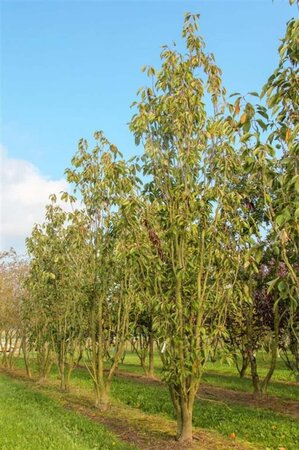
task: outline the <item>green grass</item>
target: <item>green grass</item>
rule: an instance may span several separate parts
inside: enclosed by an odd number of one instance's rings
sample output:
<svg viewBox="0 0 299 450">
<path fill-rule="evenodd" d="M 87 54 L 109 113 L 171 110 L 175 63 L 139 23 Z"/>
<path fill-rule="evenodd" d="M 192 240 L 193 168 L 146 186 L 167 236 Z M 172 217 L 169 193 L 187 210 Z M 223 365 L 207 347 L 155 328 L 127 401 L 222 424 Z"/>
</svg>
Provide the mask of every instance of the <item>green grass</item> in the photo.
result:
<svg viewBox="0 0 299 450">
<path fill-rule="evenodd" d="M 206 372 L 203 376 L 202 381 L 211 385 L 215 386 L 234 390 L 238 390 L 244 392 L 252 392 L 252 382 L 250 378 L 245 378 L 241 379 L 235 375 L 224 375 L 220 373 L 216 373 Z M 299 385 L 290 385 L 280 382 L 274 381 L 269 384 L 268 389 L 268 394 L 274 396 L 279 397 L 286 400 L 295 400 L 299 401 Z"/>
<path fill-rule="evenodd" d="M 276 368 L 272 377 L 272 381 L 289 382 L 296 381 L 294 373 L 287 369 L 284 363 L 281 359 L 277 359 Z M 223 362 L 217 361 L 213 363 L 209 361 L 206 366 L 206 371 L 219 372 L 223 374 L 227 374 L 238 375 L 237 371 L 234 364 L 230 364 Z M 260 352 L 257 356 L 258 373 L 261 377 L 265 376 L 268 370 L 269 366 L 269 356 L 265 355 L 263 356 Z M 250 369 L 248 366 L 247 373 L 249 377 L 250 374 Z"/>
<path fill-rule="evenodd" d="M 247 377 L 246 377 L 241 380 L 234 365 L 229 365 L 218 361 L 214 363 L 208 362 L 202 381 L 211 385 L 234 390 L 239 390 L 245 392 L 252 392 L 252 381 L 251 381 L 249 369 Z M 285 368 L 283 361 L 278 361 L 276 370 L 270 383 L 268 389 L 268 394 L 288 400 L 299 400 L 299 385 L 288 384 L 286 383 L 293 380 L 293 374 Z M 143 371 L 139 364 L 138 358 L 135 353 L 127 352 L 124 364 L 120 365 L 120 370 L 121 370 L 142 375 Z M 266 374 L 268 361 L 266 361 L 260 355 L 258 358 L 259 372 L 262 378 Z M 158 355 L 155 355 L 155 368 L 157 376 L 161 375 L 162 364 Z"/>
<path fill-rule="evenodd" d="M 194 425 L 200 427 L 217 431 L 226 436 L 233 432 L 243 439 L 266 448 L 275 450 L 281 446 L 291 450 L 298 449 L 299 435 L 298 422 L 294 419 L 271 411 L 266 409 L 249 407 L 241 405 L 229 405 L 219 402 L 213 402 L 206 400 L 198 400 L 194 408 Z M 130 379 L 118 378 L 113 381 L 112 394 L 116 400 L 130 406 L 139 408 L 146 413 L 163 415 L 174 419 L 172 404 L 166 387 L 158 385 L 150 385 Z M 243 391 L 252 391 L 250 378 L 240 379 L 237 375 L 234 366 L 218 363 L 208 363 L 208 369 L 202 379 L 212 385 Z M 288 384 L 282 381 L 275 381 L 269 385 L 269 393 L 285 399 L 299 399 L 299 386 Z M 73 372 L 73 383 L 79 387 L 92 390 L 92 383 L 86 370 L 82 368 Z M 139 365 L 137 356 L 131 353 L 127 353 L 125 362 L 119 369 L 134 373 L 142 374 L 143 372 Z M 286 370 L 279 361 L 276 380 L 284 379 Z M 156 356 L 157 375 L 161 373 L 161 362 Z M 53 367 L 52 376 L 57 377 L 57 369 Z M 267 362 L 260 361 L 261 365 Z"/>
<path fill-rule="evenodd" d="M 299 432 L 298 422 L 294 419 L 273 412 L 269 410 L 258 409 L 237 405 L 230 405 L 229 407 L 224 403 L 199 400 L 195 402 L 194 413 L 194 425 L 203 428 L 217 431 L 222 435 L 227 436 L 234 431 L 238 437 L 254 444 L 261 445 L 266 449 L 276 450 L 280 447 L 286 447 L 287 450 L 298 450 Z M 113 382 L 112 387 L 112 395 L 116 400 L 125 404 L 139 409 L 146 413 L 163 415 L 164 417 L 174 418 L 173 409 L 171 401 L 166 387 L 158 385 L 145 384 L 134 380 L 120 378 L 116 378 Z M 76 385 L 85 388 L 91 389 L 92 384 L 87 373 L 84 369 L 80 369 L 74 372 L 73 380 Z"/>
<path fill-rule="evenodd" d="M 270 411 L 259 409 L 255 409 L 236 405 L 228 407 L 225 404 L 201 400 L 195 402 L 194 411 L 194 425 L 203 428 L 215 430 L 222 434 L 227 436 L 233 432 L 243 439 L 253 443 L 262 444 L 272 449 L 276 449 L 280 446 L 284 446 L 289 450 L 298 448 L 299 436 L 298 424 L 296 421 Z M 158 386 L 145 386 L 132 381 L 116 380 L 113 388 L 113 392 L 116 398 L 127 404 L 139 408 L 148 413 L 164 414 L 173 418 L 173 408 L 166 388 Z"/>
<path fill-rule="evenodd" d="M 117 449 L 126 450 L 136 448 L 122 443 L 100 425 L 92 422 L 83 416 L 74 412 L 66 411 L 58 402 L 30 389 L 22 384 L 0 373 L 0 446 L 1 450 L 72 450 L 94 450 L 98 449 L 107 450 Z"/>
</svg>

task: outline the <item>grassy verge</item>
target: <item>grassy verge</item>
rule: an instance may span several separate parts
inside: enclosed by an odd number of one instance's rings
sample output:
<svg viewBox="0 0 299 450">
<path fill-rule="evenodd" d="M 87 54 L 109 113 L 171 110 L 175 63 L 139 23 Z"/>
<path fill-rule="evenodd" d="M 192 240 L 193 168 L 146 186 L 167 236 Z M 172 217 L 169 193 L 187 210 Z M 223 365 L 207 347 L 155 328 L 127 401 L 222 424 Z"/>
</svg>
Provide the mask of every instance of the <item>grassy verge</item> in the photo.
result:
<svg viewBox="0 0 299 450">
<path fill-rule="evenodd" d="M 105 450 L 127 450 L 136 448 L 122 443 L 110 433 L 101 426 L 91 422 L 86 418 L 74 412 L 67 411 L 55 401 L 39 393 L 32 391 L 21 384 L 0 373 L 0 449 L 5 450 L 49 450 L 53 449 L 74 450 L 94 450 L 98 449 Z"/>
</svg>

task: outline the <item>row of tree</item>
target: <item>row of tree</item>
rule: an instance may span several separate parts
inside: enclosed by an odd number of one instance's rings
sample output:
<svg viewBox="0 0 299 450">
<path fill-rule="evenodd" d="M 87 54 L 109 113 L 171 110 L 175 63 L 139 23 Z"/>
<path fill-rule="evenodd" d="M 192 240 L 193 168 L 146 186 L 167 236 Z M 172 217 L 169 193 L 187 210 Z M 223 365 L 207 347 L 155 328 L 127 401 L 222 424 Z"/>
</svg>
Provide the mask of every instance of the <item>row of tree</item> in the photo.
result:
<svg viewBox="0 0 299 450">
<path fill-rule="evenodd" d="M 1 313 L 1 330 L 17 330 L 29 375 L 31 357 L 34 349 L 41 376 L 47 376 L 54 354 L 61 378 L 61 388 L 67 390 L 72 370 L 83 357 L 94 384 L 96 406 L 107 407 L 112 379 L 124 354 L 126 342 L 131 340 L 146 370 L 153 374 L 153 350 L 155 342 L 163 363 L 163 378 L 168 386 L 177 417 L 177 440 L 192 440 L 192 411 L 206 361 L 228 355 L 236 361 L 241 377 L 250 366 L 255 393 L 264 393 L 274 371 L 279 348 L 291 370 L 298 370 L 299 216 L 299 167 L 298 114 L 299 108 L 298 47 L 299 21 L 290 20 L 280 48 L 280 63 L 261 93 L 244 96 L 233 94 L 228 100 L 221 79 L 221 73 L 212 55 L 206 53 L 203 39 L 198 34 L 198 15 L 186 14 L 182 36 L 186 44 L 186 53 L 182 54 L 175 48 L 163 47 L 161 68 L 144 67 L 151 81 L 150 86 L 140 90 L 130 128 L 143 150 L 142 156 L 125 161 L 118 149 L 105 138 L 102 132 L 95 133 L 95 146 L 91 149 L 83 138 L 66 174 L 73 195 L 63 193 L 62 199 L 68 207 L 62 207 L 54 195 L 46 209 L 45 223 L 36 226 L 26 244 L 30 258 L 21 294 L 21 301 L 12 318 L 21 317 L 20 325 L 3 325 L 11 313 Z M 267 376 L 260 380 L 255 352 L 267 345 L 271 357 Z M 2 301 L 0 307 L 14 308 L 13 303 Z M 10 272 L 4 263 L 3 272 Z"/>
</svg>

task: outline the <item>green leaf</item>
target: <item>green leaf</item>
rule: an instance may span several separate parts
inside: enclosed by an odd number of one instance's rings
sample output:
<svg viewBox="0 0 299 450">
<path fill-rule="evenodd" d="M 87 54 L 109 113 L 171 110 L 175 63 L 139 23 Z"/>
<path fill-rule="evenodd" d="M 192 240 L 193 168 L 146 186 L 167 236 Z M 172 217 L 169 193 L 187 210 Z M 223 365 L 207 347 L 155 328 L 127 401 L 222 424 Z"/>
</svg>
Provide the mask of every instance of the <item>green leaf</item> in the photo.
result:
<svg viewBox="0 0 299 450">
<path fill-rule="evenodd" d="M 257 119 L 257 122 L 263 130 L 263 131 L 267 130 L 267 126 L 261 119 Z"/>
<path fill-rule="evenodd" d="M 272 291 L 275 286 L 277 282 L 280 278 L 281 277 L 278 277 L 274 279 L 269 282 L 267 282 L 268 287 L 267 292 L 268 294 Z"/>
<path fill-rule="evenodd" d="M 285 223 L 289 221 L 291 218 L 291 214 L 289 208 L 285 208 L 281 214 L 277 216 L 275 220 L 277 224 L 277 225 L 281 226 Z"/>
<path fill-rule="evenodd" d="M 286 281 L 280 281 L 278 284 L 278 288 L 279 292 L 284 292 L 286 290 L 287 286 L 285 282 Z"/>
</svg>

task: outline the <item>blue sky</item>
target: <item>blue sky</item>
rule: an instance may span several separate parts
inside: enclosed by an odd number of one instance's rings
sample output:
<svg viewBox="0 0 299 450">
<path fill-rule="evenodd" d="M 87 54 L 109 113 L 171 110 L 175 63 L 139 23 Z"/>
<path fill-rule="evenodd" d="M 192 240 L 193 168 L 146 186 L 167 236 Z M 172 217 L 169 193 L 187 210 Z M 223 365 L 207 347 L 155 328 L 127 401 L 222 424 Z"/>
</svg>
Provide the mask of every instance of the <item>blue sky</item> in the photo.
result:
<svg viewBox="0 0 299 450">
<path fill-rule="evenodd" d="M 139 87 L 146 84 L 146 76 L 139 71 L 143 64 L 159 65 L 161 45 L 179 41 L 185 11 L 201 13 L 200 27 L 209 51 L 214 52 L 218 65 L 222 68 L 224 82 L 229 92 L 259 91 L 278 62 L 277 49 L 287 21 L 297 13 L 296 8 L 290 7 L 287 0 L 239 1 L 125 1 L 27 1 L 1 0 L 1 63 L 2 67 L 1 84 L 1 142 L 6 164 L 22 160 L 35 175 L 49 182 L 59 181 L 63 184 L 63 173 L 76 149 L 78 140 L 82 137 L 92 140 L 93 132 L 102 128 L 110 141 L 114 142 L 127 157 L 135 153 L 133 138 L 130 134 L 127 125 L 132 114 L 130 105 L 136 98 L 136 92 Z M 4 244 L 14 243 L 13 239 L 4 239 Z M 2 190 L 6 192 L 7 188 L 2 181 Z"/>
</svg>

